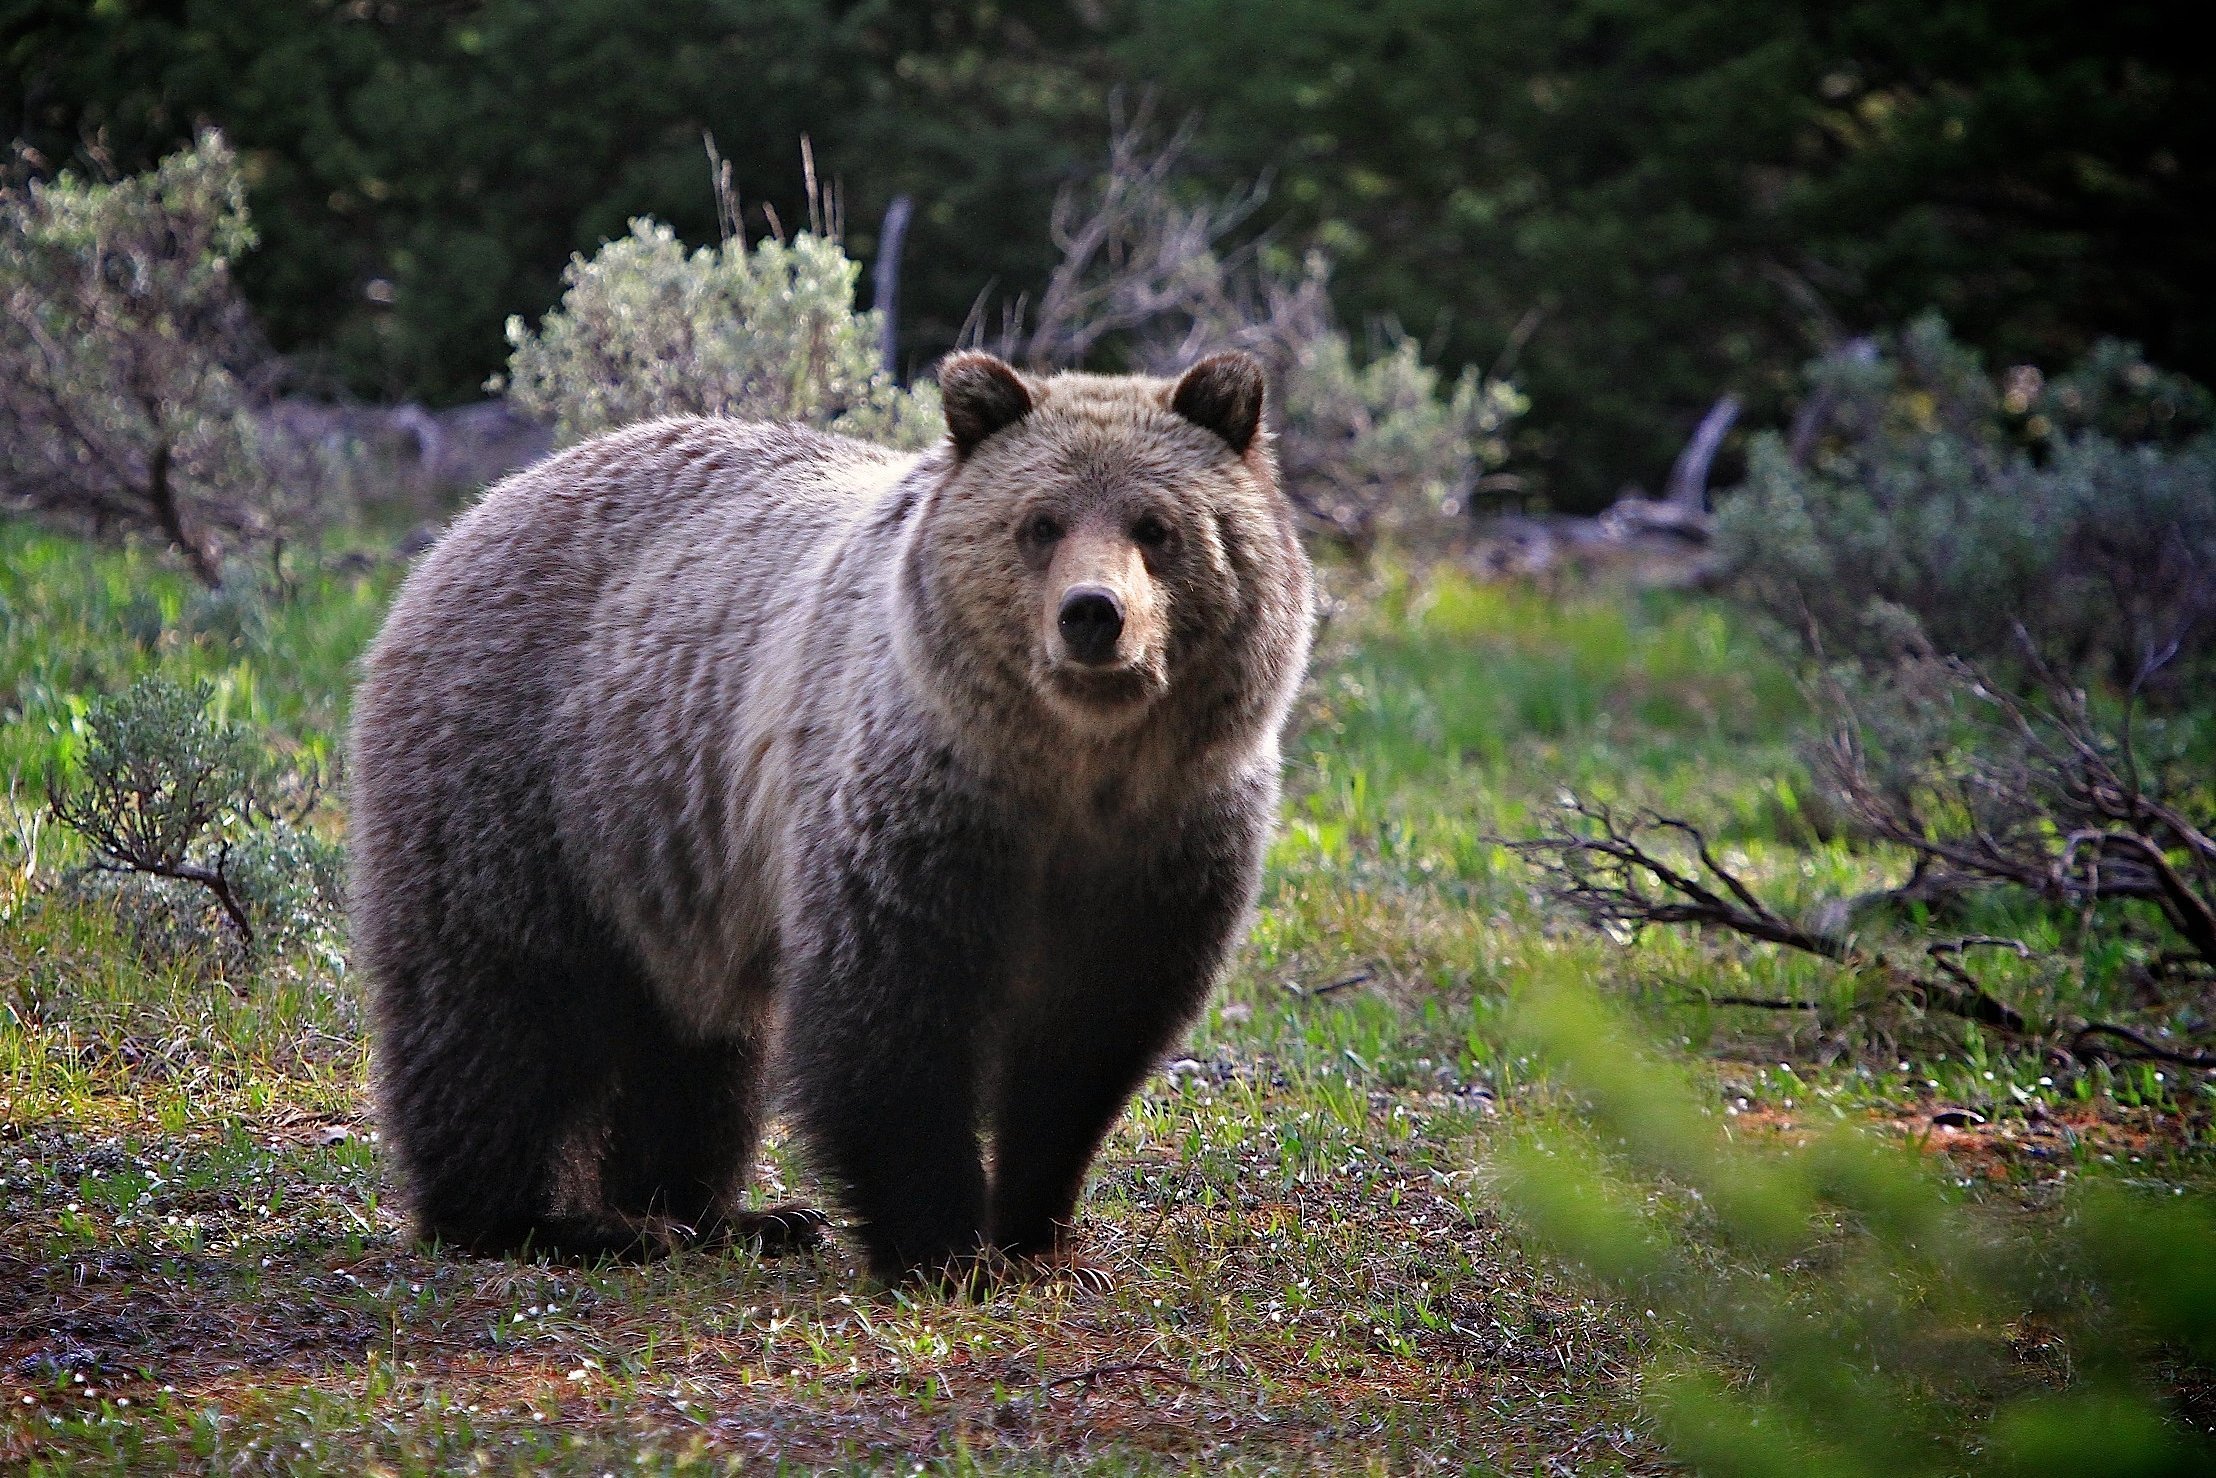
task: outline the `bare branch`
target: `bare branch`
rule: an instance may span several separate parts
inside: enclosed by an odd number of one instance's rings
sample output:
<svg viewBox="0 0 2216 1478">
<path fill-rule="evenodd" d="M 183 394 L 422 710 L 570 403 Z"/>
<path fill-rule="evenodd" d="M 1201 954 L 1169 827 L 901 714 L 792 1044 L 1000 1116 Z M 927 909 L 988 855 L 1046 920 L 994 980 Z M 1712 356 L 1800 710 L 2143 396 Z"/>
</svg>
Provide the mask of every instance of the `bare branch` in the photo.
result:
<svg viewBox="0 0 2216 1478">
<path fill-rule="evenodd" d="M 1574 819 L 1573 828 L 1538 838 L 1500 843 L 1540 871 L 1552 898 L 1597 926 L 1689 925 L 1719 930 L 1808 953 L 1849 967 L 1868 967 L 1895 980 L 1895 993 L 1917 1005 L 2021 1035 L 2032 1030 L 2022 1014 L 1993 996 L 1960 965 L 1958 956 L 1968 948 L 1996 946 L 2024 949 L 2018 941 L 1977 937 L 1932 945 L 1927 953 L 1936 974 L 1920 976 L 1896 969 L 1884 956 L 1863 951 L 1848 937 L 1803 926 L 1784 917 L 1714 855 L 1701 831 L 1684 820 L 1644 810 L 1623 823 L 1608 806 L 1571 796 L 1563 807 Z M 1665 855 L 1641 836 L 1658 832 L 1675 835 L 1689 842 L 1697 866 L 1686 866 Z M 1804 1004 L 1760 998 L 1710 997 L 1713 1003 L 1790 1010 Z"/>
<path fill-rule="evenodd" d="M 2092 1023 L 2080 1028 L 2072 1038 L 2073 1055 L 2086 1055 L 2086 1045 L 2091 1038 L 2104 1037 L 2123 1042 L 2130 1050 L 2119 1055 L 2130 1057 L 2153 1059 L 2201 1069 L 2216 1068 L 2216 1054 L 2197 1051 L 2168 1048 L 2131 1029 L 2108 1023 Z"/>
<path fill-rule="evenodd" d="M 2191 815 L 2167 793 L 2194 794 L 2189 784 L 2174 787 L 2096 720 L 2085 692 L 2068 686 L 2033 653 L 2031 663 L 2042 701 L 2026 702 L 1959 661 L 1903 662 L 1879 695 L 1859 698 L 1835 682 L 1819 695 L 1836 719 L 1831 737 L 1814 755 L 1815 769 L 1859 830 L 1969 877 L 2019 887 L 2056 903 L 2084 909 L 2111 898 L 2152 902 L 2180 938 L 2213 966 L 2216 958 L 2216 823 Z"/>
<path fill-rule="evenodd" d="M 1186 193 L 1177 178 L 1194 134 L 1191 121 L 1159 138 L 1147 100 L 1126 117 L 1120 97 L 1113 101 L 1109 157 L 1099 178 L 1057 197 L 1051 227 L 1061 258 L 1028 316 L 1022 298 L 1004 307 L 998 351 L 1040 369 L 1081 365 L 1110 346 L 1147 374 L 1173 374 L 1206 353 L 1235 348 L 1255 354 L 1266 367 L 1283 491 L 1308 524 L 1362 554 L 1387 535 L 1455 530 L 1492 467 L 1508 453 L 1499 432 L 1521 404 L 1498 379 L 1442 377 L 1404 334 L 1381 324 L 1381 351 L 1361 360 L 1336 322 L 1326 289 L 1327 263 L 1313 251 L 1291 273 L 1263 261 L 1260 240 L 1240 238 L 1266 197 L 1266 182 L 1219 200 Z M 983 298 L 963 328 L 965 342 L 985 333 Z"/>
</svg>

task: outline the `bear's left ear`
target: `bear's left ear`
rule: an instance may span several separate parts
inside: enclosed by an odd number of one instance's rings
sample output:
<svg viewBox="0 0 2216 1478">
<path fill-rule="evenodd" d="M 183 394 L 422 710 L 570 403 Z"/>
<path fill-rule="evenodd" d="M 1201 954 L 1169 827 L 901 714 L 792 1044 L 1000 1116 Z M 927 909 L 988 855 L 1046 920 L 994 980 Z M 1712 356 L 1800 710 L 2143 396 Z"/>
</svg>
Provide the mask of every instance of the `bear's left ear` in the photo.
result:
<svg viewBox="0 0 2216 1478">
<path fill-rule="evenodd" d="M 1260 363 L 1251 355 L 1240 350 L 1211 355 L 1186 372 L 1169 396 L 1169 408 L 1186 419 L 1221 436 L 1236 453 L 1245 453 L 1260 428 L 1265 396 L 1265 379 Z"/>
<path fill-rule="evenodd" d="M 1034 407 L 1030 389 L 1009 365 L 992 354 L 971 351 L 952 354 L 940 363 L 938 374 L 944 418 L 958 454 L 965 458 L 986 438 L 1023 417 Z"/>
</svg>

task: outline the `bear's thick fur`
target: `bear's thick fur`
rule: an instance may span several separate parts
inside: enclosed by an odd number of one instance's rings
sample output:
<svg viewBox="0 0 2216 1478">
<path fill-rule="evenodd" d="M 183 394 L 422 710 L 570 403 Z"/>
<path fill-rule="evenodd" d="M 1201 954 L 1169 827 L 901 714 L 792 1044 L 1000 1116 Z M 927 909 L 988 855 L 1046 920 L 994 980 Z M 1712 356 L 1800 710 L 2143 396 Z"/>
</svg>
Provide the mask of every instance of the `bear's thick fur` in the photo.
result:
<svg viewBox="0 0 2216 1478">
<path fill-rule="evenodd" d="M 1076 375 L 1028 379 L 987 355 L 956 355 L 941 371 L 949 438 L 914 456 L 796 428 L 677 418 L 593 439 L 501 483 L 411 573 L 370 656 L 356 702 L 350 798 L 356 955 L 373 982 L 381 1117 L 421 1233 L 474 1249 L 621 1254 L 711 1233 L 812 1235 L 806 1216 L 744 1218 L 733 1209 L 755 1146 L 772 1043 L 796 1127 L 852 1215 L 878 1277 L 945 1272 L 982 1253 L 1060 1257 L 1089 1158 L 1131 1091 L 1199 1006 L 1251 906 L 1278 793 L 1279 735 L 1307 658 L 1310 576 L 1261 426 L 1262 376 L 1246 355 L 1216 356 L 1175 382 Z"/>
</svg>

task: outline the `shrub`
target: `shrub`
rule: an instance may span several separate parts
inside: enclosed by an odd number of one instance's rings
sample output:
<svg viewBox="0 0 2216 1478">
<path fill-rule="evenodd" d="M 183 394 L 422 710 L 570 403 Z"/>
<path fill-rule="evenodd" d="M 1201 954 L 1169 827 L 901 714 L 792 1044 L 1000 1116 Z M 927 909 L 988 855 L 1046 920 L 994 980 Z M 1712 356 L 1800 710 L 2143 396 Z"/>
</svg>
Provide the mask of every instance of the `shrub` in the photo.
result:
<svg viewBox="0 0 2216 1478">
<path fill-rule="evenodd" d="M 166 928 L 191 915 L 172 884 L 190 885 L 214 900 L 243 946 L 296 943 L 331 927 L 340 906 L 339 850 L 300 825 L 317 792 L 291 775 L 247 728 L 218 719 L 209 712 L 210 690 L 204 682 L 184 686 L 154 675 L 91 704 L 86 716 L 87 742 L 74 774 L 50 781 L 49 803 L 55 818 L 92 848 L 94 871 L 123 880 L 93 892 L 108 892 L 161 915 Z"/>
<path fill-rule="evenodd" d="M 0 499 L 97 531 L 148 531 L 173 544 L 205 585 L 219 585 L 225 548 L 259 545 L 310 526 L 321 516 L 332 455 L 280 432 L 267 417 L 277 371 L 232 281 L 231 265 L 254 241 L 236 160 L 219 135 L 209 132 L 144 175 L 105 183 L 68 175 L 0 192 L 0 388 Z"/>
<path fill-rule="evenodd" d="M 278 953 L 299 946 L 315 947 L 337 966 L 344 960 L 340 945 L 344 912 L 345 850 L 339 843 L 293 820 L 279 816 L 247 832 L 229 859 L 232 880 L 256 925 L 258 946 Z"/>
<path fill-rule="evenodd" d="M 559 441 L 573 442 L 617 426 L 662 415 L 697 414 L 796 422 L 895 445 L 923 445 L 942 431 L 934 386 L 903 390 L 878 366 L 878 315 L 853 311 L 853 292 L 859 270 L 834 239 L 811 233 L 765 240 L 750 250 L 741 238 L 688 253 L 667 226 L 639 218 L 627 236 L 569 264 L 562 303 L 533 330 L 512 318 L 507 329 L 513 350 L 507 374 L 492 381 L 522 412 L 554 420 Z"/>
<path fill-rule="evenodd" d="M 1362 549 L 1382 539 L 1403 545 L 1438 541 L 1461 528 L 1485 477 L 1506 458 L 1505 431 L 1526 404 L 1513 386 L 1466 369 L 1451 382 L 1421 357 L 1417 342 L 1395 329 L 1383 331 L 1381 348 L 1359 364 L 1347 335 L 1326 323 L 1316 331 L 1284 335 L 1272 358 L 1278 364 L 1280 453 L 1286 478 L 1303 508 L 1341 540 Z M 1282 326 L 1272 318 L 1264 327 L 1282 334 Z"/>
<path fill-rule="evenodd" d="M 2030 698 L 2018 698 L 1958 661 L 1900 661 L 1878 674 L 1834 673 L 1817 690 L 1830 732 L 1810 756 L 1813 779 L 1855 834 L 1907 850 L 1934 896 L 1972 884 L 2001 884 L 2077 911 L 2083 938 L 2103 936 L 2093 905 L 2128 898 L 2151 906 L 2184 951 L 2164 951 L 2160 960 L 2198 963 L 2189 985 L 2203 985 L 2216 966 L 2216 798 L 2208 786 L 2212 717 L 2194 712 L 2146 721 L 2127 707 L 2119 714 L 2040 670 Z"/>
<path fill-rule="evenodd" d="M 1723 504 L 1720 537 L 1736 590 L 1821 654 L 1880 659 L 1931 648 L 1994 667 L 2013 664 L 2027 640 L 2040 659 L 2071 675 L 2183 692 L 2216 652 L 2216 450 L 2205 392 L 2148 368 L 2128 346 L 2109 344 L 2050 385 L 2025 367 L 1998 384 L 1930 318 L 1899 335 L 1886 355 L 1828 360 L 1811 371 L 1822 425 L 1809 427 L 1799 454 L 1773 434 L 1754 439 L 1747 484 Z"/>
<path fill-rule="evenodd" d="M 1328 261 L 1315 251 L 1294 271 L 1256 249 L 1229 249 L 1227 239 L 1260 201 L 1259 191 L 1226 201 L 1186 202 L 1175 183 L 1190 130 L 1155 143 L 1143 108 L 1130 122 L 1115 119 L 1106 169 L 1093 183 L 1058 198 L 1052 232 L 1063 254 L 1027 330 L 1018 304 L 1001 351 L 1041 367 L 1073 367 L 1110 348 L 1147 373 L 1173 375 L 1208 351 L 1245 348 L 1263 359 L 1272 381 L 1272 419 L 1288 494 L 1312 527 L 1361 553 L 1383 541 L 1418 545 L 1452 536 L 1485 477 L 1506 458 L 1505 431 L 1527 405 L 1512 385 L 1467 370 L 1450 382 L 1423 358 L 1417 342 L 1390 325 L 1381 327 L 1374 352 L 1364 361 L 1334 318 L 1327 293 Z"/>
</svg>

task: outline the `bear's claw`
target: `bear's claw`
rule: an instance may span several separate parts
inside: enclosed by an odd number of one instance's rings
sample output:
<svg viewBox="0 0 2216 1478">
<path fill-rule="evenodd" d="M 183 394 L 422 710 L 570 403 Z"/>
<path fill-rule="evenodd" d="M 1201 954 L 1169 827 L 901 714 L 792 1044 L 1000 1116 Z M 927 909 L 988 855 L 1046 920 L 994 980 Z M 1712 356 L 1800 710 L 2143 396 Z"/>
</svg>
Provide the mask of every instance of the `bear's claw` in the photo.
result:
<svg viewBox="0 0 2216 1478">
<path fill-rule="evenodd" d="M 826 1214 L 810 1206 L 783 1205 L 760 1210 L 727 1213 L 705 1232 L 704 1238 L 725 1246 L 743 1246 L 764 1257 L 775 1257 L 813 1249 L 822 1245 L 831 1223 Z"/>
</svg>

